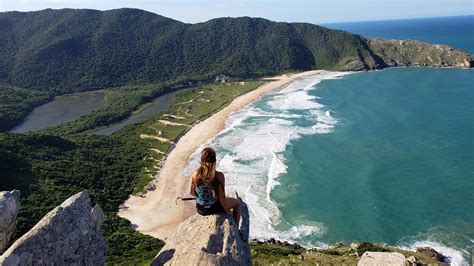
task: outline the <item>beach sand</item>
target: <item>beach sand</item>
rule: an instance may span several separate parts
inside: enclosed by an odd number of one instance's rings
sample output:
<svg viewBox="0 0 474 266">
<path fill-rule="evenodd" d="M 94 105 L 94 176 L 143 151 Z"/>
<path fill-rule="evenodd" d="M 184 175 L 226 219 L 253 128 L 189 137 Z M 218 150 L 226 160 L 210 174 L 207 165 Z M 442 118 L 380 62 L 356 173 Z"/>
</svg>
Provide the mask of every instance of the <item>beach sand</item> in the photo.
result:
<svg viewBox="0 0 474 266">
<path fill-rule="evenodd" d="M 299 73 L 292 75 L 288 74 L 268 79 L 272 81 L 261 86 L 255 90 L 240 96 L 233 100 L 230 104 L 208 118 L 192 127 L 185 135 L 180 138 L 175 147 L 169 154 L 164 163 L 160 171 L 155 178 L 155 185 L 156 189 L 152 190 L 141 196 L 132 196 L 123 204 L 123 208 L 119 210 L 118 215 L 131 221 L 135 228 L 142 233 L 164 240 L 168 239 L 175 231 L 178 225 L 192 215 L 196 213 L 194 201 L 179 201 L 175 204 L 175 199 L 180 196 L 182 197 L 189 196 L 188 191 L 189 177 L 181 175 L 190 156 L 203 144 L 214 137 L 224 129 L 225 121 L 230 114 L 260 99 L 262 95 L 268 92 L 281 87 L 299 78 L 311 76 L 327 74 L 328 71 L 318 70 Z"/>
</svg>

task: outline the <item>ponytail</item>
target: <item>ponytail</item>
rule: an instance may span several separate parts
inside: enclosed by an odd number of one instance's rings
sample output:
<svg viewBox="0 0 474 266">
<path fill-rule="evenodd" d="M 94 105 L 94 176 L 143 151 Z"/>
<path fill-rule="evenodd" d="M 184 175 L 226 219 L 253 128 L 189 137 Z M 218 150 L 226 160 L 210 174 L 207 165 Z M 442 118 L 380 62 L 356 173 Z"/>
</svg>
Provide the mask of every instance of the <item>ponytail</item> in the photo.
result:
<svg viewBox="0 0 474 266">
<path fill-rule="evenodd" d="M 215 180 L 216 168 L 216 155 L 215 151 L 211 148 L 209 147 L 205 147 L 201 153 L 200 167 L 197 170 L 197 175 L 195 179 L 194 179 L 192 183 L 194 188 L 195 188 L 200 180 L 204 181 L 208 184 L 213 185 Z"/>
</svg>

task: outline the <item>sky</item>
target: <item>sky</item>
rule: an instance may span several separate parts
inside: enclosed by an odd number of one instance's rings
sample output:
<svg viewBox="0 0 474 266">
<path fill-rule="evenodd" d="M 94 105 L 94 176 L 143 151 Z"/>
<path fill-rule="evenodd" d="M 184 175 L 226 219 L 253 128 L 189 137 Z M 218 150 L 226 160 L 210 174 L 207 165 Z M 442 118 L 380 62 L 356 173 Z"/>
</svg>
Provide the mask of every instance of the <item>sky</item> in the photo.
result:
<svg viewBox="0 0 474 266">
<path fill-rule="evenodd" d="M 261 17 L 276 21 L 322 23 L 399 19 L 410 18 L 468 15 L 474 14 L 474 0 L 272 0 L 157 0 L 104 0 L 100 1 L 94 0 L 0 0 L 0 11 L 31 11 L 49 8 L 57 9 L 62 8 L 87 8 L 105 10 L 126 7 L 142 9 L 184 22 L 192 23 L 201 22 L 218 17 L 237 17 L 242 16 Z"/>
</svg>

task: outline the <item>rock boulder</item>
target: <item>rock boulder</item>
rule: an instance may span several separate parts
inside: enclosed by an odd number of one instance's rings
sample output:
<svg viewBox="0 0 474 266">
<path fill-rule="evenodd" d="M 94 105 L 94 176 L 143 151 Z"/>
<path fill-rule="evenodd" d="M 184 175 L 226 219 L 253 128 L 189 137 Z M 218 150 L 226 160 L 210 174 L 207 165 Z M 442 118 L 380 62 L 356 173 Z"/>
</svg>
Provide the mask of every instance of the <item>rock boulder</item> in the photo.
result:
<svg viewBox="0 0 474 266">
<path fill-rule="evenodd" d="M 16 217 L 19 211 L 19 207 L 20 205 L 19 201 L 20 191 L 16 190 L 11 191 L 4 191 L 0 192 L 0 255 L 7 245 L 13 232 L 15 228 L 16 222 Z"/>
<path fill-rule="evenodd" d="M 444 255 L 438 252 L 434 249 L 429 247 L 417 247 L 416 250 L 416 252 L 424 255 L 431 258 L 436 260 L 442 262 L 444 261 L 445 257 Z"/>
<path fill-rule="evenodd" d="M 242 218 L 240 232 L 231 214 L 223 213 L 207 216 L 202 216 L 198 214 L 192 216 L 181 224 L 176 232 L 155 258 L 152 265 L 251 265 L 252 261 L 248 241 L 242 241 L 241 235 L 248 239 L 249 225 L 248 209 L 245 203 L 241 200 Z"/>
<path fill-rule="evenodd" d="M 400 253 L 396 252 L 372 252 L 366 251 L 361 257 L 357 265 L 360 266 L 371 266 L 380 265 L 403 266 L 408 266 L 409 264 L 410 263 L 406 260 L 404 255 Z"/>
<path fill-rule="evenodd" d="M 91 208 L 91 201 L 87 192 L 83 191 L 71 197 L 59 206 L 55 208 L 44 217 L 29 231 L 14 243 L 0 258 L 0 265 L 103 265 L 105 262 L 105 258 L 107 247 L 107 242 L 98 230 L 102 222 L 103 217 L 103 213 L 100 207 Z"/>
</svg>

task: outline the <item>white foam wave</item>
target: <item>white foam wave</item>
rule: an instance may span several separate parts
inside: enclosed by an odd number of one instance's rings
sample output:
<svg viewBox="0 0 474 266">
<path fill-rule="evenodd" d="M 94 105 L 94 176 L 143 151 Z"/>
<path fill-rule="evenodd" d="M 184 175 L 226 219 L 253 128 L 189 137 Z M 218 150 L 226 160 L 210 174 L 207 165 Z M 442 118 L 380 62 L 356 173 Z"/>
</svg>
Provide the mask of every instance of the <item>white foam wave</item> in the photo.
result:
<svg viewBox="0 0 474 266">
<path fill-rule="evenodd" d="M 321 233 L 322 229 L 319 227 L 309 225 L 305 225 L 301 224 L 301 225 L 292 226 L 291 228 L 286 231 L 283 232 L 279 235 L 284 239 L 299 239 L 305 236 L 306 236 L 317 233 Z"/>
<path fill-rule="evenodd" d="M 272 159 L 269 170 L 267 176 L 268 177 L 267 186 L 266 193 L 267 191 L 267 201 L 271 202 L 270 194 L 274 187 L 275 187 L 280 184 L 277 178 L 282 174 L 286 173 L 287 166 L 286 165 L 279 157 L 278 155 L 274 153 Z"/>
<path fill-rule="evenodd" d="M 296 80 L 281 90 L 265 96 L 258 105 L 253 104 L 234 113 L 226 120 L 226 128 L 208 143 L 202 146 L 211 146 L 216 149 L 218 157 L 218 169 L 226 174 L 226 191 L 237 191 L 249 206 L 250 219 L 252 224 L 250 234 L 252 238 L 273 238 L 290 241 L 295 241 L 305 236 L 323 233 L 322 226 L 314 221 L 306 221 L 299 224 L 288 224 L 281 219 L 281 214 L 277 204 L 271 197 L 272 190 L 280 184 L 279 179 L 283 177 L 287 170 L 284 155 L 287 146 L 302 135 L 332 132 L 337 122 L 332 113 L 325 110 L 323 105 L 317 102 L 317 97 L 307 94 L 323 79 L 336 77 L 339 75 L 331 74 L 324 77 L 315 77 Z M 191 157 L 184 174 L 190 174 L 193 169 L 198 166 L 200 147 Z M 276 230 L 277 225 L 281 228 L 290 228 L 286 230 Z"/>
<path fill-rule="evenodd" d="M 241 125 L 244 120 L 251 118 L 280 118 L 285 119 L 299 118 L 303 116 L 299 114 L 292 114 L 288 112 L 282 112 L 277 114 L 271 112 L 267 112 L 253 106 L 248 106 L 243 108 L 238 111 L 233 113 L 226 119 L 225 124 L 225 128 L 217 136 L 223 135 L 225 133 L 232 130 L 238 126 Z M 278 123 L 278 121 L 282 123 L 283 120 L 279 121 L 280 120 L 271 120 Z"/>
<path fill-rule="evenodd" d="M 317 98 L 314 96 L 310 96 L 306 91 L 300 90 L 302 91 L 295 91 L 276 96 L 272 99 L 274 100 L 268 102 L 269 106 L 276 110 L 299 110 L 318 109 L 324 106 L 314 101 Z"/>
<path fill-rule="evenodd" d="M 416 241 L 412 243 L 404 245 L 399 245 L 400 248 L 415 251 L 417 247 L 429 247 L 434 249 L 438 252 L 449 257 L 444 262 L 454 266 L 468 266 L 469 264 L 464 258 L 462 252 L 452 248 L 446 246 L 437 242 L 432 241 L 428 240 L 422 240 L 420 241 Z"/>
<path fill-rule="evenodd" d="M 320 110 L 311 110 L 310 113 L 314 116 L 315 116 L 317 121 L 323 123 L 330 125 L 335 125 L 337 122 L 337 120 L 333 117 L 329 111 L 324 112 Z"/>
</svg>

